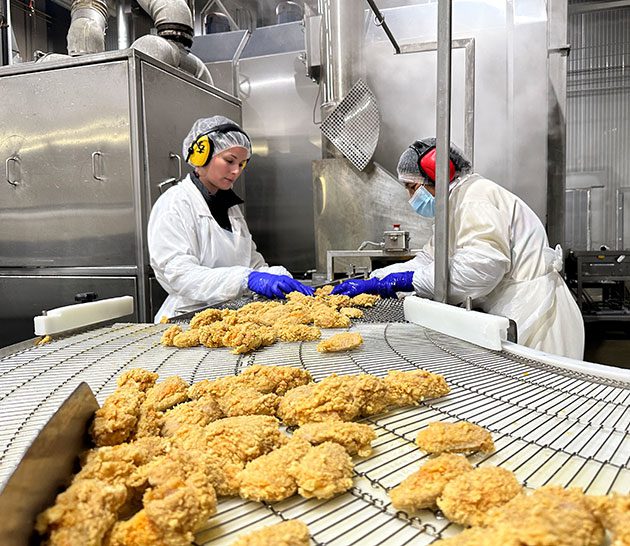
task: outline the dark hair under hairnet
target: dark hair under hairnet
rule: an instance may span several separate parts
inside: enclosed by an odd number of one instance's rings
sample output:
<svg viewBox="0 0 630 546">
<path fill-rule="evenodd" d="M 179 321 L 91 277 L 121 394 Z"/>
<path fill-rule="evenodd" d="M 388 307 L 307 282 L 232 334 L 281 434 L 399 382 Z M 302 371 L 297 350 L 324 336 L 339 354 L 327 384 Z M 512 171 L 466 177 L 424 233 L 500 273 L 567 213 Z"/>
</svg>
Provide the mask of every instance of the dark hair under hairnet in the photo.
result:
<svg viewBox="0 0 630 546">
<path fill-rule="evenodd" d="M 401 184 L 419 182 L 430 185 L 434 185 L 433 181 L 425 177 L 420 171 L 418 163 L 418 154 L 411 145 L 400 156 L 397 168 L 398 178 Z M 472 168 L 471 162 L 457 146 L 451 142 L 449 149 L 449 158 L 453 162 L 455 169 L 455 175 L 458 176 L 469 173 Z M 427 150 L 436 146 L 436 137 L 429 137 L 413 142 L 418 142 L 427 146 Z"/>
</svg>

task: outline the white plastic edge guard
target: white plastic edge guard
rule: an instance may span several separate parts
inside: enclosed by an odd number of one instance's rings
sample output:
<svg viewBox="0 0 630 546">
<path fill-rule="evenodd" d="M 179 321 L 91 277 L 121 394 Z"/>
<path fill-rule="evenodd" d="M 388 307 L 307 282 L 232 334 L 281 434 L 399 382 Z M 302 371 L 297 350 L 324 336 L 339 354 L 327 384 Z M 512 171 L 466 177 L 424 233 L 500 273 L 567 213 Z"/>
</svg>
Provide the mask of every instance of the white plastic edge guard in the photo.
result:
<svg viewBox="0 0 630 546">
<path fill-rule="evenodd" d="M 630 384 L 630 370 L 623 369 L 601 364 L 578 360 L 558 355 L 548 353 L 506 341 L 503 344 L 503 349 L 507 352 L 544 363 L 593 376 L 601 377 L 623 382 Z"/>
<path fill-rule="evenodd" d="M 404 316 L 408 321 L 480 346 L 486 348 L 494 350 L 501 350 L 503 341 L 507 340 L 507 331 L 510 323 L 507 318 L 468 310 L 450 305 L 437 302 L 415 296 L 407 296 L 404 301 Z"/>
<path fill-rule="evenodd" d="M 66 306 L 47 311 L 45 315 L 34 317 L 34 330 L 36 335 L 48 335 L 83 327 L 100 322 L 132 314 L 134 307 L 134 301 L 132 295 Z"/>
</svg>

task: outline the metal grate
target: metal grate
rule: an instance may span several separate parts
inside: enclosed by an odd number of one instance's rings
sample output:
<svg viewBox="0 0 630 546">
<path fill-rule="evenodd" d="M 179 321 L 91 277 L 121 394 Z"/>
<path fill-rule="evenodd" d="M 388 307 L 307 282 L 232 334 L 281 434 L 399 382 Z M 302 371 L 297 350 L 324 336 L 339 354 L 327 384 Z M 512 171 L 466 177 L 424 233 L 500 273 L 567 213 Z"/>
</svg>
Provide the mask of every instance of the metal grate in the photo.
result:
<svg viewBox="0 0 630 546">
<path fill-rule="evenodd" d="M 116 377 L 126 368 L 143 367 L 157 372 L 164 377 L 177 374 L 190 382 L 237 373 L 253 363 L 303 366 L 319 381 L 330 373 L 349 374 L 364 372 L 382 376 L 389 370 L 427 369 L 444 375 L 453 389 L 449 397 L 410 408 L 404 408 L 365 420 L 373 425 L 378 434 L 372 457 L 356 460 L 354 488 L 348 492 L 328 501 L 293 497 L 277 504 L 269 504 L 223 498 L 216 513 L 197 536 L 197 544 L 229 545 L 238 535 L 285 519 L 299 518 L 308 525 L 315 545 L 376 545 L 429 544 L 438 536 L 449 536 L 460 530 L 437 513 L 425 510 L 415 517 L 393 510 L 386 492 L 417 468 L 425 456 L 414 445 L 416 433 L 431 421 L 468 419 L 491 430 L 497 447 L 496 453 L 470 457 L 475 465 L 499 465 L 514 471 L 520 481 L 533 488 L 548 484 L 580 487 L 593 494 L 630 491 L 630 384 L 569 371 L 500 352 L 489 351 L 407 322 L 357 322 L 352 327 L 363 335 L 365 342 L 361 349 L 347 353 L 320 354 L 315 343 L 279 343 L 248 355 L 233 355 L 226 349 L 176 349 L 159 346 L 160 335 L 167 325 L 120 324 L 70 336 L 41 347 L 30 348 L 0 360 L 0 412 L 3 424 L 0 434 L 0 484 L 6 480 L 35 435 L 80 381 L 87 381 L 101 403 L 114 390 Z M 400 303 L 392 300 L 376 304 L 374 318 L 402 313 Z M 326 329 L 324 338 L 336 332 Z"/>
<path fill-rule="evenodd" d="M 359 79 L 348 93 L 322 123 L 320 127 L 322 132 L 352 163 L 357 169 L 362 170 L 367 166 L 375 151 L 378 141 L 380 126 L 379 112 L 375 96 L 365 82 Z"/>
</svg>

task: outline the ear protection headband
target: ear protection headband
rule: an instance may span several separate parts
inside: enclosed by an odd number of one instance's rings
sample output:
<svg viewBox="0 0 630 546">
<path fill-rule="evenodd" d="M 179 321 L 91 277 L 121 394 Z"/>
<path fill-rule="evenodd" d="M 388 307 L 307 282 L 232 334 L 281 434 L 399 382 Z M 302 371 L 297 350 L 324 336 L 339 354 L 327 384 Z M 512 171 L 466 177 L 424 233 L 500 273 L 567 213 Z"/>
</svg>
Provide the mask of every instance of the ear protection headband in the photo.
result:
<svg viewBox="0 0 630 546">
<path fill-rule="evenodd" d="M 202 167 L 207 165 L 213 157 L 214 151 L 214 143 L 209 135 L 216 133 L 239 132 L 246 136 L 249 141 L 249 136 L 237 125 L 230 123 L 226 123 L 218 126 L 209 131 L 198 136 L 193 142 L 188 149 L 186 161 L 197 167 Z"/>
<path fill-rule="evenodd" d="M 429 145 L 421 141 L 415 141 L 410 147 L 418 154 L 418 167 L 421 174 L 435 184 L 436 174 L 436 145 Z M 449 181 L 452 182 L 455 177 L 456 170 L 453 162 L 449 157 Z"/>
</svg>

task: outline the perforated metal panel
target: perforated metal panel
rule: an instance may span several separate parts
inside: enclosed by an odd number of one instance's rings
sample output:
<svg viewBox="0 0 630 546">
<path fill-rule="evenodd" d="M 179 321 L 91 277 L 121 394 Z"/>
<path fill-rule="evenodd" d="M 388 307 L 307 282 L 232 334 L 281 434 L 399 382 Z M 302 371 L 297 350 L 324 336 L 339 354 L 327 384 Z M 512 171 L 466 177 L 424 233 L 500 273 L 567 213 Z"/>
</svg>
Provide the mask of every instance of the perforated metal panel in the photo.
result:
<svg viewBox="0 0 630 546">
<path fill-rule="evenodd" d="M 380 126 L 379 112 L 375 96 L 364 81 L 359 79 L 349 92 L 321 124 L 320 128 L 322 132 L 343 154 L 357 169 L 362 170 L 367 166 L 375 151 L 378 141 Z"/>
<path fill-rule="evenodd" d="M 497 447 L 496 453 L 470 457 L 474 465 L 499 465 L 515 472 L 518 479 L 531 489 L 550 484 L 582 487 L 587 493 L 630 492 L 630 384 L 573 372 L 500 352 L 489 351 L 410 323 L 355 322 L 352 329 L 361 332 L 365 344 L 358 350 L 345 353 L 321 354 L 316 351 L 316 342 L 279 343 L 247 355 L 232 355 L 228 349 L 175 349 L 160 346 L 159 339 L 166 325 L 122 324 L 70 336 L 40 347 L 30 348 L 0 360 L 0 483 L 4 483 L 35 435 L 80 381 L 87 381 L 101 403 L 114 389 L 116 379 L 125 368 L 142 367 L 158 372 L 162 378 L 176 374 L 191 382 L 237 373 L 253 363 L 307 368 L 318 381 L 332 373 L 344 374 L 369 373 L 382 377 L 389 370 L 425 369 L 444 375 L 453 391 L 445 398 L 366 419 L 377 431 L 372 457 L 356 459 L 354 488 L 331 500 L 304 499 L 296 495 L 280 503 L 269 504 L 233 499 L 221 499 L 217 512 L 197 536 L 197 544 L 228 545 L 240 534 L 293 517 L 307 523 L 315 545 L 376 545 L 429 544 L 437 537 L 454 535 L 460 528 L 428 509 L 413 517 L 392 508 L 386 492 L 419 467 L 426 456 L 413 444 L 418 431 L 432 421 L 470 420 L 491 430 Z M 380 302 L 372 312 L 376 320 L 379 312 L 402 315 L 399 303 L 392 300 Z M 336 331 L 325 330 L 324 338 Z"/>
</svg>

